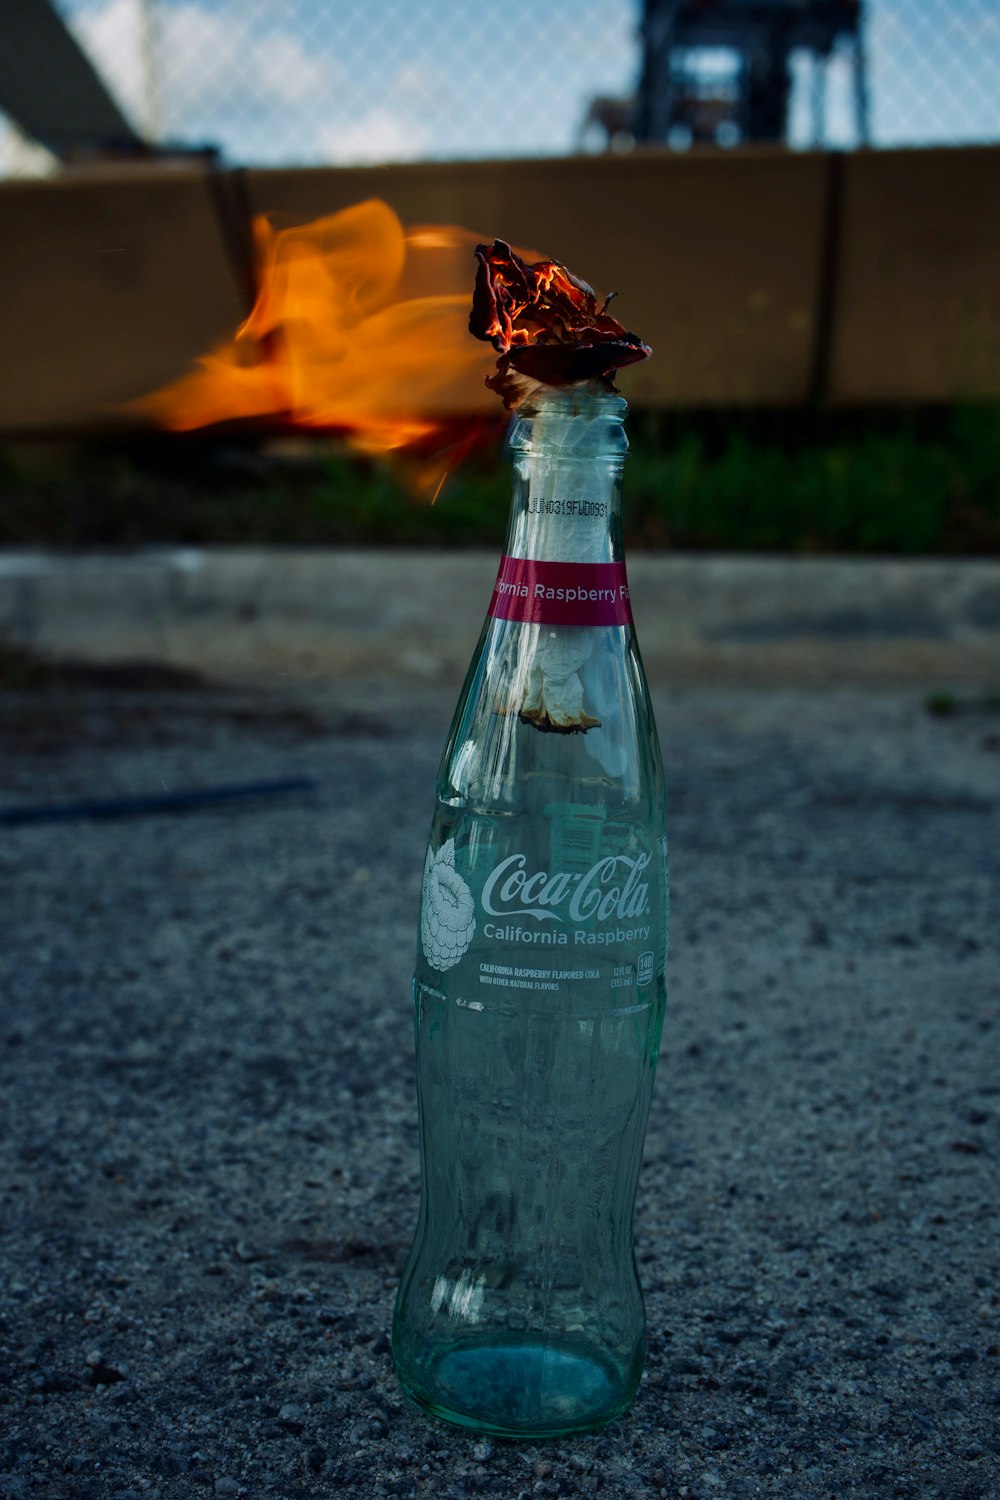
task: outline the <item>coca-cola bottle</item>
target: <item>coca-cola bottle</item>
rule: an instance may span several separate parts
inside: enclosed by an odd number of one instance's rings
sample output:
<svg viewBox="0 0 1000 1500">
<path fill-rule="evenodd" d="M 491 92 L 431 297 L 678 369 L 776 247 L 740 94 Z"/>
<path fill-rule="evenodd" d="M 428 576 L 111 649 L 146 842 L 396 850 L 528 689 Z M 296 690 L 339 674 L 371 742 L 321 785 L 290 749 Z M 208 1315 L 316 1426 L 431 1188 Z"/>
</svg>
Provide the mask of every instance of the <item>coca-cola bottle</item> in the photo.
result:
<svg viewBox="0 0 1000 1500">
<path fill-rule="evenodd" d="M 593 388 L 545 392 L 517 410 L 508 439 L 515 475 L 508 538 L 486 623 L 468 673 L 442 761 L 424 875 L 414 991 L 422 1173 L 420 1220 L 396 1300 L 392 1343 L 396 1371 L 408 1395 L 426 1411 L 455 1423 L 499 1435 L 555 1435 L 597 1427 L 621 1412 L 636 1392 L 644 1354 L 644 1308 L 633 1255 L 632 1216 L 664 1008 L 668 901 L 664 789 L 658 741 L 632 622 L 620 524 L 625 400 Z"/>
</svg>

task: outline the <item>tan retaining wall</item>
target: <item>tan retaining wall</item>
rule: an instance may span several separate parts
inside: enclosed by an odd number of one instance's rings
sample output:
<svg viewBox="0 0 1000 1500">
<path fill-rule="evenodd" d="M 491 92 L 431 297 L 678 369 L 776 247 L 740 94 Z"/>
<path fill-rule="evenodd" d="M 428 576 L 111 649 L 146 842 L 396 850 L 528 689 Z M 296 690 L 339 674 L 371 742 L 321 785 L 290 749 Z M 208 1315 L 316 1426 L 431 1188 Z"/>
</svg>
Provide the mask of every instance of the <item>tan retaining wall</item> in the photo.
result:
<svg viewBox="0 0 1000 1500">
<path fill-rule="evenodd" d="M 565 159 L 211 173 L 199 167 L 122 168 L 40 182 L 0 184 L 0 234 L 4 248 L 0 295 L 4 372 L 0 384 L 0 431 L 78 431 L 121 424 L 121 405 L 164 384 L 237 326 L 247 309 L 249 215 L 268 212 L 279 225 L 303 222 L 372 195 L 385 198 L 407 223 L 453 223 L 564 259 L 602 290 L 619 290 L 618 316 L 654 344 L 656 358 L 625 373 L 622 387 L 635 404 L 658 406 L 792 406 L 815 400 L 851 404 L 1000 397 L 1000 148 L 859 153 L 843 157 L 760 149 L 679 154 L 659 151 Z M 470 288 L 473 271 L 464 255 L 455 259 L 455 290 Z"/>
</svg>

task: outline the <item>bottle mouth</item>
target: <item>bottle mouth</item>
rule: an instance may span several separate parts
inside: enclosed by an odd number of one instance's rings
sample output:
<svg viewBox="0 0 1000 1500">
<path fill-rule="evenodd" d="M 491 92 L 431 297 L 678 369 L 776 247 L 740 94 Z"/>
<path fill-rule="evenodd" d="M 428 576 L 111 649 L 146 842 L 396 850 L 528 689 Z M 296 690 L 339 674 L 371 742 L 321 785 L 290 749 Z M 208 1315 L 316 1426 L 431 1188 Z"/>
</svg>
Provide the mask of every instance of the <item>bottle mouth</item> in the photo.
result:
<svg viewBox="0 0 1000 1500">
<path fill-rule="evenodd" d="M 623 419 L 628 409 L 628 403 L 621 395 L 611 392 L 597 382 L 586 383 L 564 387 L 548 387 L 540 386 L 524 399 L 514 415 L 537 416 L 549 412 L 583 416 L 603 415 L 608 416 L 619 415 Z"/>
<path fill-rule="evenodd" d="M 624 398 L 592 383 L 587 385 L 560 389 L 547 388 L 526 398 L 514 412 L 508 432 L 506 446 L 510 454 L 555 454 L 582 459 L 622 457 L 629 447 L 623 426 L 629 407 Z"/>
</svg>

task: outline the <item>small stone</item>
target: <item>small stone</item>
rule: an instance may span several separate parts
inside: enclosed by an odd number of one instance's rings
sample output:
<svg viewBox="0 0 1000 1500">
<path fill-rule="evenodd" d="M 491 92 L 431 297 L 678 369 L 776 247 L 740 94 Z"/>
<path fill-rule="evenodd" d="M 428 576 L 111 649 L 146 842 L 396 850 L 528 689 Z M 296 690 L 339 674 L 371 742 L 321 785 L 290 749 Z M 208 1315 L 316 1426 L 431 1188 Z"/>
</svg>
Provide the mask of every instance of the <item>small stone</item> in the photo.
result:
<svg viewBox="0 0 1000 1500">
<path fill-rule="evenodd" d="M 239 1494 L 240 1490 L 240 1484 L 234 1479 L 227 1476 L 223 1476 L 216 1479 L 214 1487 L 215 1494 L 221 1496 L 234 1496 Z"/>
<path fill-rule="evenodd" d="M 480 1463 L 486 1463 L 492 1455 L 493 1451 L 493 1446 L 491 1442 L 485 1439 L 475 1443 L 472 1450 L 472 1457 L 475 1462 Z"/>
<path fill-rule="evenodd" d="M 289 1431 L 295 1434 L 301 1433 L 304 1426 L 304 1412 L 302 1407 L 294 1402 L 289 1402 L 282 1405 L 278 1414 L 278 1422 Z"/>
</svg>

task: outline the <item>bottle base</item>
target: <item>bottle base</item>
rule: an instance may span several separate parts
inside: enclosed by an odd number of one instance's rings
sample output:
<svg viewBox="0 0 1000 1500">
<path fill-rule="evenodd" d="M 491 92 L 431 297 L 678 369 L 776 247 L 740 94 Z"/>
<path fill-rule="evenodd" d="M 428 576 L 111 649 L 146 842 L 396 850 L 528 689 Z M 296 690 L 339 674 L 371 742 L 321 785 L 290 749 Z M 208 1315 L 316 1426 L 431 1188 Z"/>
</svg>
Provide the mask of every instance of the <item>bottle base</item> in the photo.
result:
<svg viewBox="0 0 1000 1500">
<path fill-rule="evenodd" d="M 570 1346 L 526 1342 L 464 1342 L 430 1353 L 417 1380 L 397 1365 L 397 1375 L 407 1395 L 422 1411 L 454 1425 L 501 1437 L 557 1437 L 598 1429 L 622 1412 L 635 1392 L 612 1367 L 590 1352 Z"/>
</svg>

